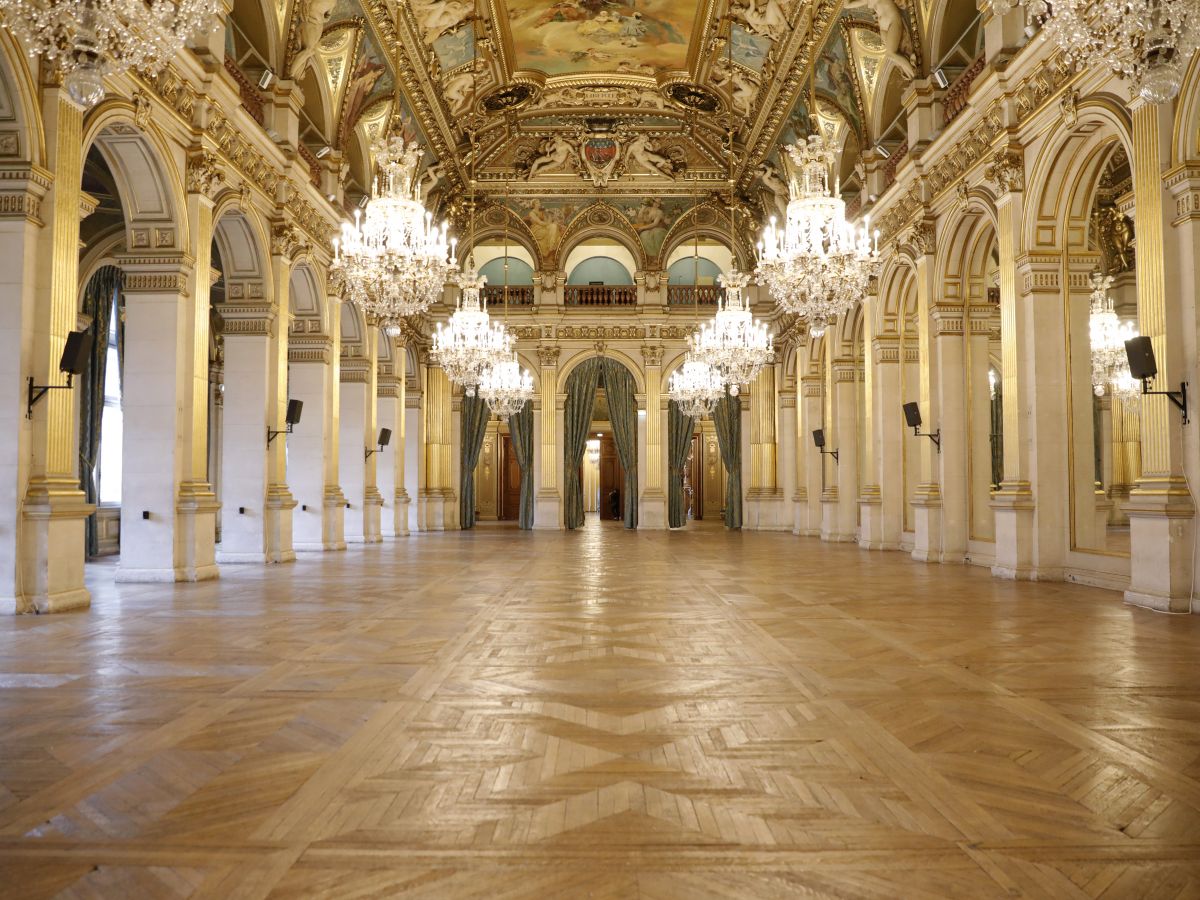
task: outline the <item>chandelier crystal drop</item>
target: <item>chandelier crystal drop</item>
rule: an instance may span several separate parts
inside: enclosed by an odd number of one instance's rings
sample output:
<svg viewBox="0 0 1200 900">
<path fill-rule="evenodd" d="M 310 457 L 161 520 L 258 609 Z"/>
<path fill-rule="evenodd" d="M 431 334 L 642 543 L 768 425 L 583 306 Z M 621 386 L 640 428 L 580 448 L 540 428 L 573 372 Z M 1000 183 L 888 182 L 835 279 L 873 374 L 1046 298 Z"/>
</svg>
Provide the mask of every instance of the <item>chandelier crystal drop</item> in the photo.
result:
<svg viewBox="0 0 1200 900">
<path fill-rule="evenodd" d="M 1125 342 L 1131 338 L 1137 336 L 1137 330 L 1129 323 L 1122 323 L 1115 311 L 1113 299 L 1108 291 L 1114 279 L 1095 270 L 1091 276 L 1092 291 L 1090 300 L 1089 323 L 1093 389 L 1096 396 L 1102 396 L 1118 382 L 1122 368 L 1128 376 Z"/>
<path fill-rule="evenodd" d="M 701 418 L 711 415 L 716 405 L 725 393 L 725 384 L 720 374 L 708 364 L 692 357 L 689 353 L 682 365 L 672 374 L 669 384 L 668 397 L 677 403 L 683 415 L 692 418 Z"/>
<path fill-rule="evenodd" d="M 479 394 L 487 403 L 491 412 L 502 419 L 508 419 L 520 412 L 528 401 L 532 399 L 534 394 L 534 387 L 531 374 L 526 370 L 522 369 L 515 353 L 495 363 L 484 371 L 479 384 Z"/>
<path fill-rule="evenodd" d="M 0 0 L 0 21 L 21 40 L 31 58 L 39 57 L 60 74 L 70 97 L 86 109 L 92 107 L 105 96 L 102 77 L 132 69 L 154 75 L 193 38 L 218 26 L 221 7 L 219 0 Z"/>
<path fill-rule="evenodd" d="M 734 397 L 739 394 L 739 386 L 751 382 L 766 363 L 773 359 L 773 338 L 765 324 L 753 318 L 747 301 L 743 299 L 742 292 L 751 277 L 734 269 L 718 278 L 724 289 L 724 297 L 718 300 L 718 310 L 713 319 L 703 324 L 692 339 L 692 357 L 712 368 Z"/>
<path fill-rule="evenodd" d="M 462 386 L 467 396 L 474 396 L 486 373 L 493 365 L 501 363 L 513 354 L 513 337 L 502 324 L 493 322 L 481 302 L 481 293 L 487 278 L 464 270 L 457 276 L 456 283 L 461 292 L 457 307 L 447 323 L 439 323 L 433 337 L 433 356 L 452 382 Z"/>
<path fill-rule="evenodd" d="M 1178 94 L 1186 68 L 1194 52 L 1200 45 L 1200 4 L 1191 0 L 1029 0 L 1030 14 L 1043 20 L 1042 33 L 1063 50 L 1070 63 L 1079 68 L 1109 69 L 1131 82 L 1138 96 L 1150 103 L 1164 103 Z"/>
<path fill-rule="evenodd" d="M 373 145 L 372 150 L 380 169 L 364 216 L 356 210 L 354 223 L 343 223 L 341 240 L 334 240 L 335 258 L 330 270 L 331 282 L 370 319 L 378 322 L 389 333 L 398 333 L 401 319 L 423 312 L 440 299 L 446 280 L 454 270 L 454 241 L 447 239 L 447 225 L 436 226 L 420 201 L 417 171 L 423 152 L 415 143 L 406 144 L 402 137 L 394 134 Z"/>
<path fill-rule="evenodd" d="M 794 167 L 794 177 L 790 179 L 790 199 L 787 209 L 787 220 L 782 230 L 772 216 L 758 246 L 759 254 L 758 278 L 783 310 L 797 315 L 808 323 L 809 331 L 815 336 L 822 334 L 829 323 L 850 310 L 865 296 L 870 280 L 879 273 L 881 262 L 877 244 L 878 232 L 872 237 L 865 221 L 861 226 L 846 222 L 844 201 L 830 186 L 830 174 L 836 155 L 834 145 L 819 133 L 787 148 Z"/>
</svg>

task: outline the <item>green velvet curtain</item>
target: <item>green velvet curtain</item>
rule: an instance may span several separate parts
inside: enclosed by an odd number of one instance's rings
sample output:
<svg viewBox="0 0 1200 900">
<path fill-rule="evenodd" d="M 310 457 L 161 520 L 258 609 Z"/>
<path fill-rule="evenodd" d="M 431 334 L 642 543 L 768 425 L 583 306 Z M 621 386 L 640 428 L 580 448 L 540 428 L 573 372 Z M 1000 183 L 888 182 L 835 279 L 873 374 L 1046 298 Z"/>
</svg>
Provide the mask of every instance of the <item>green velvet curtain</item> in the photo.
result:
<svg viewBox="0 0 1200 900">
<path fill-rule="evenodd" d="M 743 521 L 741 463 L 741 410 L 739 398 L 726 395 L 718 402 L 713 414 L 713 419 L 721 456 L 727 471 L 727 481 L 725 503 L 725 523 L 728 528 L 740 529 Z"/>
<path fill-rule="evenodd" d="M 668 407 L 668 448 L 669 490 L 668 523 L 670 528 L 680 528 L 686 524 L 687 514 L 684 492 L 684 470 L 686 465 L 695 423 L 693 418 L 683 414 L 676 401 L 670 400 Z"/>
<path fill-rule="evenodd" d="M 478 463 L 490 414 L 489 408 L 485 400 L 477 396 L 464 396 L 461 405 L 461 441 L 460 454 L 461 476 L 460 505 L 460 528 L 464 530 L 473 528 L 476 522 L 476 510 L 475 470 Z"/>
<path fill-rule="evenodd" d="M 637 429 L 636 381 L 628 369 L 623 364 L 611 359 L 603 358 L 604 382 L 617 453 L 625 473 L 624 496 L 624 524 L 626 528 L 636 529 L 638 524 Z M 579 497 L 582 503 L 582 490 Z"/>
<path fill-rule="evenodd" d="M 509 427 L 514 455 L 521 472 L 520 499 L 518 524 L 520 529 L 529 530 L 533 528 L 534 519 L 533 446 L 533 406 L 531 401 L 526 401 L 524 407 L 516 414 L 509 418 Z"/>
<path fill-rule="evenodd" d="M 80 380 L 79 467 L 81 487 L 88 503 L 98 503 L 98 486 L 95 470 L 100 448 L 108 343 L 114 300 L 119 303 L 122 280 L 122 270 L 113 266 L 103 266 L 93 275 L 85 289 L 83 297 L 83 313 L 92 319 L 88 331 L 93 337 L 92 351 L 85 371 Z M 94 512 L 86 521 L 86 551 L 89 558 L 99 553 L 98 529 L 96 516 Z"/>
<path fill-rule="evenodd" d="M 571 373 L 566 382 L 566 400 L 564 414 L 564 520 L 567 529 L 574 529 L 582 526 L 584 522 L 583 496 L 580 472 L 593 411 L 596 390 L 602 373 L 603 360 L 597 357 L 585 361 Z"/>
</svg>

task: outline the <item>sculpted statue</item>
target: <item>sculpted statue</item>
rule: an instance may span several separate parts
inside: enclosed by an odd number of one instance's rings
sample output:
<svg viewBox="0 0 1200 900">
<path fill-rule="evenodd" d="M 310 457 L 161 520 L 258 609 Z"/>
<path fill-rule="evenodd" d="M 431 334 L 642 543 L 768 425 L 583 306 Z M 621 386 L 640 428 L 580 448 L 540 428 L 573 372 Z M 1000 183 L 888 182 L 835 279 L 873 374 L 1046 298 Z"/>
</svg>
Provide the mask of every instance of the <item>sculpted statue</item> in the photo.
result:
<svg viewBox="0 0 1200 900">
<path fill-rule="evenodd" d="M 764 186 L 770 194 L 775 211 L 780 221 L 786 221 L 788 203 L 790 198 L 788 186 L 780 176 L 776 166 L 769 161 L 764 161 L 759 167 L 758 172 Z"/>
<path fill-rule="evenodd" d="M 483 63 L 477 62 L 475 66 L 467 66 L 461 70 L 447 77 L 443 85 L 443 96 L 452 114 L 456 115 L 465 111 L 470 101 L 475 81 L 475 76 L 483 71 Z"/>
<path fill-rule="evenodd" d="M 439 161 L 428 166 L 422 174 L 420 184 L 420 197 L 423 203 L 428 197 L 444 176 L 444 165 Z"/>
<path fill-rule="evenodd" d="M 326 23 L 338 0 L 306 0 L 303 5 L 303 10 L 298 28 L 298 47 L 289 71 L 289 76 L 294 80 L 302 76 L 309 63 L 314 57 Z"/>
<path fill-rule="evenodd" d="M 458 27 L 470 18 L 474 11 L 473 5 L 463 0 L 433 0 L 433 2 L 413 3 L 413 11 L 424 32 L 426 44 L 432 44 L 441 35 Z"/>
<path fill-rule="evenodd" d="M 751 110 L 753 102 L 758 90 L 758 86 L 746 72 L 736 65 L 731 68 L 728 64 L 723 64 L 718 70 L 719 79 L 714 82 L 720 85 L 725 85 L 731 94 L 731 101 L 734 111 L 747 116 Z"/>
<path fill-rule="evenodd" d="M 573 147 L 564 136 L 556 134 L 545 138 L 539 148 L 538 154 L 531 162 L 527 178 L 531 178 L 547 170 L 561 168 L 566 163 L 573 153 Z"/>
<path fill-rule="evenodd" d="M 907 78 L 911 79 L 914 75 L 913 65 L 900 51 L 904 30 L 904 22 L 899 8 L 894 0 L 846 0 L 842 9 L 869 8 L 874 14 L 878 23 L 880 37 L 884 47 L 886 56 L 898 66 Z"/>
<path fill-rule="evenodd" d="M 788 22 L 786 13 L 780 0 L 750 0 L 747 4 L 739 10 L 740 17 L 751 32 L 776 40 L 788 28 Z"/>
<path fill-rule="evenodd" d="M 640 134 L 633 138 L 625 148 L 626 159 L 633 162 L 654 174 L 669 178 L 673 177 L 671 161 L 651 147 L 649 136 Z"/>
</svg>

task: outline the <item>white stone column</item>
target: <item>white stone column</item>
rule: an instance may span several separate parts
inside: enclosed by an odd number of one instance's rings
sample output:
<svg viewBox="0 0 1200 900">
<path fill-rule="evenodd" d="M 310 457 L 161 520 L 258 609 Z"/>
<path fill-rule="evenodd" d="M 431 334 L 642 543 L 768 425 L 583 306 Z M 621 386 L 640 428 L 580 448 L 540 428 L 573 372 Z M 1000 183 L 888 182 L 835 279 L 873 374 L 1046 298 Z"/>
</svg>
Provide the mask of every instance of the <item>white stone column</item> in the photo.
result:
<svg viewBox="0 0 1200 900">
<path fill-rule="evenodd" d="M 905 489 L 905 437 L 907 432 L 902 414 L 903 388 L 900 339 L 898 334 L 876 335 L 872 348 L 876 375 L 872 382 L 872 410 L 878 457 L 877 461 L 880 498 L 878 508 L 880 549 L 899 551 L 903 537 L 905 505 L 908 501 Z"/>
<path fill-rule="evenodd" d="M 931 312 L 933 337 L 931 348 L 935 357 L 937 378 L 932 388 L 937 420 L 927 419 L 921 432 L 940 432 L 940 447 L 934 445 L 940 490 L 941 543 L 936 553 L 931 550 L 928 561 L 962 563 L 966 558 L 969 523 L 968 453 L 969 448 L 965 345 L 964 341 L 965 311 L 961 303 L 946 306 L 935 305 Z M 921 438 L 923 442 L 933 444 L 930 438 Z"/>
<path fill-rule="evenodd" d="M 345 550 L 344 527 L 345 498 L 338 482 L 338 426 L 335 412 L 338 402 L 340 368 L 335 341 L 327 335 L 301 336 L 294 334 L 289 345 L 289 396 L 304 403 L 301 421 L 287 438 L 289 483 L 298 506 L 293 512 L 293 542 L 296 550 Z M 330 321 L 340 324 L 340 316 L 334 315 Z"/>
<path fill-rule="evenodd" d="M 750 386 L 749 431 L 749 481 L 746 493 L 744 527 L 753 530 L 780 530 L 785 528 L 784 496 L 779 487 L 778 468 L 778 402 L 777 385 L 782 376 L 782 365 L 778 360 L 764 367 Z"/>
<path fill-rule="evenodd" d="M 378 543 L 381 539 L 381 498 L 376 483 L 376 454 L 367 456 L 367 448 L 374 448 L 377 437 L 376 419 L 377 365 L 377 327 L 368 325 L 363 348 L 367 355 L 365 359 L 343 360 L 340 393 L 340 483 L 346 497 L 345 538 L 348 543 Z"/>
<path fill-rule="evenodd" d="M 645 432 L 645 477 L 639 500 L 639 529 L 665 529 L 667 525 L 667 511 L 668 497 L 665 489 L 668 475 L 668 447 L 666 437 L 668 433 L 668 414 L 662 389 L 662 369 L 663 347 L 659 345 L 643 345 L 641 351 L 643 356 L 646 388 L 645 399 L 646 407 Z M 664 273 L 653 273 L 650 282 L 657 286 L 657 276 Z"/>
<path fill-rule="evenodd" d="M 406 484 L 406 477 L 408 462 L 408 415 L 406 381 L 407 377 L 407 346 L 403 337 L 393 338 L 393 350 L 396 402 L 395 424 L 392 428 L 393 464 L 392 485 L 393 511 L 391 531 L 394 536 L 401 537 L 410 535 L 410 515 L 411 497 Z"/>
<path fill-rule="evenodd" d="M 452 456 L 454 431 L 453 388 L 444 370 L 437 366 L 422 365 L 422 428 L 424 457 L 421 485 L 418 496 L 418 528 L 423 531 L 437 531 L 452 530 L 457 520 L 457 497 L 454 487 L 454 466 Z"/>
<path fill-rule="evenodd" d="M 934 308 L 936 301 L 935 238 L 935 222 L 925 218 L 914 228 L 911 245 L 915 256 L 915 277 L 917 301 L 917 339 L 919 351 L 919 404 L 923 422 L 922 432 L 939 429 L 942 418 L 937 389 L 940 374 L 934 343 Z M 943 519 L 941 469 L 938 449 L 932 440 L 922 437 L 917 452 L 919 482 L 913 495 L 915 542 L 912 554 L 915 559 L 926 561 L 940 561 L 943 541 Z"/>
<path fill-rule="evenodd" d="M 967 306 L 968 369 L 967 374 L 968 395 L 967 400 L 970 409 L 969 442 L 970 473 L 968 539 L 994 540 L 994 513 L 991 507 L 991 482 L 992 460 L 991 437 L 991 395 L 989 379 L 990 360 L 989 351 L 995 316 L 995 307 L 986 303 L 974 303 Z"/>
<path fill-rule="evenodd" d="M 859 411 L 863 423 L 861 444 L 859 452 L 862 463 L 862 474 L 858 497 L 859 513 L 859 545 L 865 549 L 881 549 L 883 544 L 882 495 L 880 487 L 880 476 L 878 436 L 879 429 L 877 387 L 878 375 L 874 361 L 874 340 L 879 299 L 877 293 L 871 293 L 863 300 L 863 342 L 862 379 L 864 383 L 863 395 L 865 408 Z M 878 282 L 874 281 L 872 286 L 878 291 Z"/>
<path fill-rule="evenodd" d="M 24 163 L 0 167 L 0 284 L 0 294 L 7 298 L 0 305 L 0 382 L 11 387 L 0 407 L 0 432 L 7 436 L 0 444 L 0 579 L 0 612 L 30 612 L 33 605 L 23 589 L 20 565 L 21 505 L 30 474 L 32 423 L 26 416 L 26 393 L 11 386 L 23 386 L 28 375 L 34 371 L 33 357 L 39 210 L 50 180 Z M 77 605 L 87 605 L 86 592 L 76 597 Z M 82 567 L 82 554 L 77 564 Z"/>
<path fill-rule="evenodd" d="M 856 542 L 859 487 L 857 456 L 858 419 L 857 402 L 858 367 L 854 359 L 838 359 L 831 363 L 831 428 L 827 430 L 827 445 L 838 450 L 838 459 L 834 461 L 829 457 L 833 469 L 827 471 L 827 487 L 821 536 L 823 540 L 842 542 Z"/>
<path fill-rule="evenodd" d="M 801 433 L 798 437 L 798 456 L 802 456 L 804 461 L 804 482 L 805 501 L 798 514 L 795 532 L 809 537 L 821 534 L 824 455 L 815 447 L 812 435 L 814 430 L 824 427 L 823 405 L 824 401 L 824 380 L 819 374 L 803 374 L 800 380 L 800 403 Z"/>
<path fill-rule="evenodd" d="M 381 501 L 381 537 L 394 538 L 398 536 L 397 528 L 401 516 L 396 504 L 398 489 L 403 490 L 402 467 L 398 465 L 397 460 L 403 461 L 403 445 L 397 442 L 397 434 L 401 431 L 402 416 L 401 395 L 393 367 L 390 371 L 380 372 L 376 403 L 376 433 L 368 449 L 375 451 L 372 455 L 376 464 L 377 487 Z M 385 428 L 393 432 L 389 445 L 381 450 L 376 443 L 379 431 Z M 402 480 L 396 481 L 399 473 Z"/>
<path fill-rule="evenodd" d="M 424 478 L 425 456 L 424 448 L 425 444 L 422 410 L 422 393 L 419 388 L 421 367 L 418 361 L 415 373 L 417 380 L 418 390 L 407 390 L 407 377 L 404 415 L 405 427 L 405 472 L 403 482 L 409 501 L 407 505 L 408 531 L 419 530 L 418 513 L 419 504 L 413 500 L 419 497 Z"/>
<path fill-rule="evenodd" d="M 122 406 L 124 423 L 120 565 L 116 575 L 119 581 L 153 581 L 200 580 L 217 576 L 212 549 L 215 538 L 215 519 L 202 511 L 178 509 L 185 480 L 190 481 L 194 423 L 192 403 L 186 401 L 195 369 L 194 346 L 191 332 L 195 301 L 187 292 L 191 262 L 180 256 L 122 257 L 120 264 L 125 273 L 125 351 Z"/>
<path fill-rule="evenodd" d="M 15 612 L 51 612 L 89 606 L 90 596 L 84 585 L 85 520 L 95 508 L 86 502 L 79 483 L 76 430 L 77 406 L 73 391 L 52 390 L 36 406 L 27 427 L 28 467 L 24 473 L 17 555 L 21 563 L 14 606 Z M 82 114 L 61 88 L 41 87 L 42 121 L 47 153 L 45 168 L 24 179 L 28 192 L 19 202 L 46 223 L 39 233 L 33 279 L 31 318 L 22 317 L 22 342 L 26 352 L 21 378 L 9 382 L 11 392 L 18 395 L 19 415 L 25 416 L 24 378 L 32 376 L 38 385 L 66 384 L 58 368 L 67 333 L 75 329 L 79 288 L 78 279 L 80 192 L 83 165 Z M 31 257 L 11 260 L 12 273 Z M 45 198 L 30 210 L 41 190 L 45 189 Z"/>
</svg>

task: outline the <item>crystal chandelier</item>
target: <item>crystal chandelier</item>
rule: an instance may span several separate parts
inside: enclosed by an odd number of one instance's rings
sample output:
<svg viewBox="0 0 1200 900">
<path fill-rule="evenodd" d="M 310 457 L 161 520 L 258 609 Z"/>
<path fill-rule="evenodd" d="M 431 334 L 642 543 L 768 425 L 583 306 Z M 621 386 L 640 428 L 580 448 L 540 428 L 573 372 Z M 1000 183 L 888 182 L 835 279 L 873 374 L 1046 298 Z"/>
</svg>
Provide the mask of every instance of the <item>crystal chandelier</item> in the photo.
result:
<svg viewBox="0 0 1200 900">
<path fill-rule="evenodd" d="M 1089 323 L 1093 390 L 1096 396 L 1102 396 L 1118 379 L 1122 368 L 1128 373 L 1125 348 L 1125 341 L 1138 335 L 1136 329 L 1130 324 L 1121 322 L 1116 314 L 1113 300 L 1108 291 L 1114 279 L 1096 270 L 1091 275 L 1092 290 L 1090 300 Z"/>
<path fill-rule="evenodd" d="M 65 88 L 73 100 L 85 108 L 91 108 L 105 96 L 102 77 L 132 69 L 152 75 L 182 50 L 188 41 L 218 25 L 221 8 L 220 0 L 0 0 L 0 21 L 23 42 L 31 58 L 40 57 L 62 76 Z"/>
<path fill-rule="evenodd" d="M 859 227 L 845 220 L 845 204 L 836 191 L 830 191 L 829 174 L 836 155 L 832 143 L 818 132 L 787 148 L 797 172 L 790 182 L 790 198 L 784 230 L 780 230 L 773 215 L 759 242 L 758 279 L 765 285 L 781 308 L 807 321 L 810 333 L 819 337 L 835 318 L 851 310 L 865 296 L 870 280 L 880 272 L 877 231 L 873 241 L 866 223 Z"/>
<path fill-rule="evenodd" d="M 718 276 L 724 290 L 724 297 L 718 299 L 718 310 L 713 319 L 703 324 L 691 340 L 693 359 L 709 366 L 728 388 L 731 395 L 739 395 L 739 385 L 751 382 L 766 363 L 773 359 L 773 339 L 765 324 L 753 318 L 748 303 L 742 296 L 742 291 L 751 278 L 733 268 L 727 275 Z"/>
<path fill-rule="evenodd" d="M 1042 32 L 1062 49 L 1070 63 L 1078 67 L 1109 69 L 1131 82 L 1137 95 L 1149 103 L 1164 103 L 1178 94 L 1186 67 L 1200 43 L 1200 5 L 1192 0 L 1029 0 L 1030 14 L 1043 20 Z M 1014 0 L 995 0 L 996 9 L 1006 11 L 1015 4 Z"/>
<path fill-rule="evenodd" d="M 494 365 L 504 362 L 514 352 L 512 335 L 500 323 L 494 323 L 482 304 L 480 295 L 487 278 L 464 270 L 457 276 L 456 283 L 461 291 L 457 307 L 447 323 L 438 323 L 433 339 L 432 351 L 435 361 L 444 369 L 450 381 L 462 386 L 467 396 L 474 396 L 486 373 Z"/>
<path fill-rule="evenodd" d="M 725 384 L 720 374 L 706 363 L 694 358 L 689 354 L 682 365 L 672 374 L 669 384 L 669 398 L 677 403 L 684 416 L 695 418 L 701 418 L 711 415 L 716 405 L 725 393 Z"/>
<path fill-rule="evenodd" d="M 455 242 L 447 240 L 447 224 L 437 227 L 419 200 L 417 168 L 423 152 L 415 143 L 407 145 L 401 136 L 394 134 L 374 144 L 372 150 L 381 167 L 363 217 L 356 209 L 354 224 L 343 223 L 341 240 L 334 239 L 335 257 L 330 269 L 331 282 L 369 318 L 379 323 L 389 334 L 398 333 L 401 319 L 424 311 L 440 297 L 447 278 L 454 268 L 453 257 Z"/>
<path fill-rule="evenodd" d="M 1129 401 L 1138 398 L 1142 392 L 1142 386 L 1140 381 L 1132 377 L 1127 362 L 1120 365 L 1110 384 L 1110 392 L 1114 400 Z"/>
<path fill-rule="evenodd" d="M 479 394 L 487 403 L 491 412 L 502 419 L 508 419 L 521 411 L 534 394 L 533 378 L 528 371 L 522 369 L 515 353 L 499 361 L 492 364 L 483 372 L 479 385 Z"/>
</svg>

